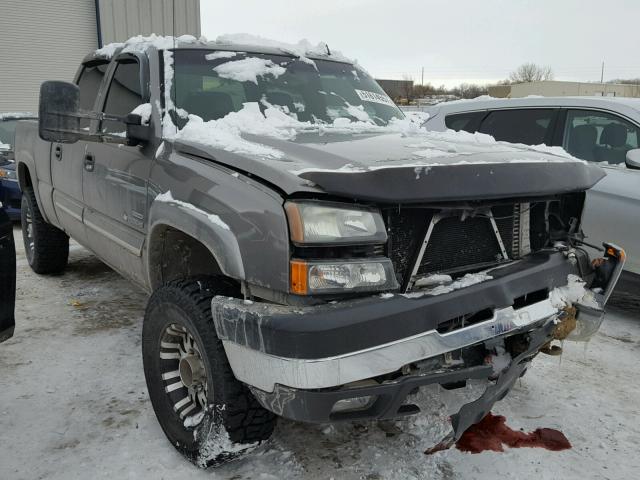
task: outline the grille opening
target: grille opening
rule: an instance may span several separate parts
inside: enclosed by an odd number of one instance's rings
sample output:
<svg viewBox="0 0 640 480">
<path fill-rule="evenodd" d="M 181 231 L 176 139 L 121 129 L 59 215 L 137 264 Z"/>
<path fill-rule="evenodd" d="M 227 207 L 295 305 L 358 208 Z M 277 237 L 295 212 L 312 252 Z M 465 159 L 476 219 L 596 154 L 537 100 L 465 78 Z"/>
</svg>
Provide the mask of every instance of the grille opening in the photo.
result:
<svg viewBox="0 0 640 480">
<path fill-rule="evenodd" d="M 514 301 L 513 306 L 514 309 L 519 309 L 533 304 L 547 299 L 549 294 L 548 289 L 544 288 L 536 291 L 531 292 L 516 298 Z"/>
<path fill-rule="evenodd" d="M 476 324 L 493 318 L 493 311 L 491 308 L 487 308 L 474 313 L 456 317 L 439 324 L 436 330 L 440 333 L 443 334 L 452 332 L 461 328 Z"/>
</svg>

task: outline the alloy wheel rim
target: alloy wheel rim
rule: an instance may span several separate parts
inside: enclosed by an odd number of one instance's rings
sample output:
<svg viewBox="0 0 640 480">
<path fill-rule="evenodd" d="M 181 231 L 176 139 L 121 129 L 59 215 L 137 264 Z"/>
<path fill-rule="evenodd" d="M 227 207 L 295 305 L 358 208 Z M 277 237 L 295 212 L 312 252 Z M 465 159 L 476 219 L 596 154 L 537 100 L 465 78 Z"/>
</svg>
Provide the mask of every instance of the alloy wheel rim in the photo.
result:
<svg viewBox="0 0 640 480">
<path fill-rule="evenodd" d="M 160 342 L 161 377 L 163 381 L 164 391 L 168 395 L 174 411 L 178 414 L 181 420 L 185 420 L 189 416 L 194 416 L 206 410 L 209 390 L 206 367 L 202 359 L 200 349 L 192 334 L 185 326 L 174 323 L 166 327 Z"/>
</svg>

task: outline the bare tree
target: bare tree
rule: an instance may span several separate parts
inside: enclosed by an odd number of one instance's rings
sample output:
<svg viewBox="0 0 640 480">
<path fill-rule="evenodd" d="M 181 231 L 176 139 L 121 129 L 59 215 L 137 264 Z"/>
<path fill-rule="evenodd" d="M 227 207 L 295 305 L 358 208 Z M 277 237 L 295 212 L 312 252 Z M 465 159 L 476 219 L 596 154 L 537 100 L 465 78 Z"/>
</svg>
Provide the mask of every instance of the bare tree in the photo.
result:
<svg viewBox="0 0 640 480">
<path fill-rule="evenodd" d="M 514 71 L 510 74 L 509 79 L 512 83 L 521 83 L 546 80 L 553 80 L 553 72 L 549 66 L 542 66 L 531 63 L 526 63 L 521 65 Z"/>
<path fill-rule="evenodd" d="M 461 98 L 468 99 L 475 98 L 482 95 L 486 95 L 488 92 L 487 85 L 482 85 L 466 83 L 461 83 L 460 85 L 451 89 L 449 92 Z"/>
</svg>

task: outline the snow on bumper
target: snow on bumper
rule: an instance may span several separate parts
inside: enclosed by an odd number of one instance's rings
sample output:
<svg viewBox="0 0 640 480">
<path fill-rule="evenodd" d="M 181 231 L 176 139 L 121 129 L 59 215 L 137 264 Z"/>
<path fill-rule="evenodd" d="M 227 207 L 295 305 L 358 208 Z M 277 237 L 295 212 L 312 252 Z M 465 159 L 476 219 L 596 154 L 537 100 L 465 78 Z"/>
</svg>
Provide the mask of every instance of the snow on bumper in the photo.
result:
<svg viewBox="0 0 640 480">
<path fill-rule="evenodd" d="M 615 249 L 622 254 L 615 270 L 600 293 L 590 293 L 571 279 L 589 259 L 574 260 L 559 252 L 548 251 L 491 272 L 492 279 L 445 295 L 412 298 L 379 296 L 327 305 L 308 307 L 281 306 L 216 297 L 212 302 L 213 317 L 217 332 L 224 345 L 233 372 L 239 380 L 264 392 L 273 392 L 277 385 L 298 389 L 320 389 L 339 386 L 394 372 L 409 364 L 457 350 L 495 338 L 533 329 L 558 318 L 564 306 L 573 303 L 578 311 L 578 323 L 587 325 L 578 329 L 583 337 L 594 333 L 601 323 L 606 301 L 619 275 L 624 259 L 622 249 Z M 440 328 L 447 321 L 482 310 L 491 310 L 490 318 L 443 333 Z"/>
</svg>

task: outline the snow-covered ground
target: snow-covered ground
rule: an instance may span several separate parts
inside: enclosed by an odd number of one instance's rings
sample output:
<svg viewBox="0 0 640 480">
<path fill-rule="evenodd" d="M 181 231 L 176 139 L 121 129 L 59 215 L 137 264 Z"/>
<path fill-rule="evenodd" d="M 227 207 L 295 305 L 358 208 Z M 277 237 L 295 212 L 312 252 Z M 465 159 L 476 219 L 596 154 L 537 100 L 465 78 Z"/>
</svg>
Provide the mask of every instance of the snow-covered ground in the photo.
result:
<svg viewBox="0 0 640 480">
<path fill-rule="evenodd" d="M 155 418 L 147 396 L 140 352 L 140 329 L 146 296 L 79 246 L 73 245 L 68 272 L 58 277 L 39 277 L 32 273 L 25 260 L 20 233 L 16 230 L 18 261 L 17 328 L 14 338 L 0 346 L 0 479 L 224 479 L 376 479 L 399 478 L 485 479 L 502 477 L 518 479 L 625 479 L 636 478 L 640 467 L 640 389 L 637 373 L 640 362 L 640 302 L 628 300 L 624 310 L 610 312 L 600 332 L 588 345 L 566 343 L 563 357 L 540 356 L 512 393 L 495 407 L 493 412 L 506 416 L 509 426 L 527 431 L 546 426 L 562 431 L 574 447 L 562 452 L 523 448 L 497 453 L 468 454 L 453 449 L 428 456 L 422 452 L 436 441 L 444 419 L 438 396 L 426 391 L 421 403 L 433 406 L 435 411 L 399 422 L 312 426 L 281 420 L 272 441 L 247 458 L 215 470 L 201 471 L 187 462 L 168 444 Z"/>
</svg>

